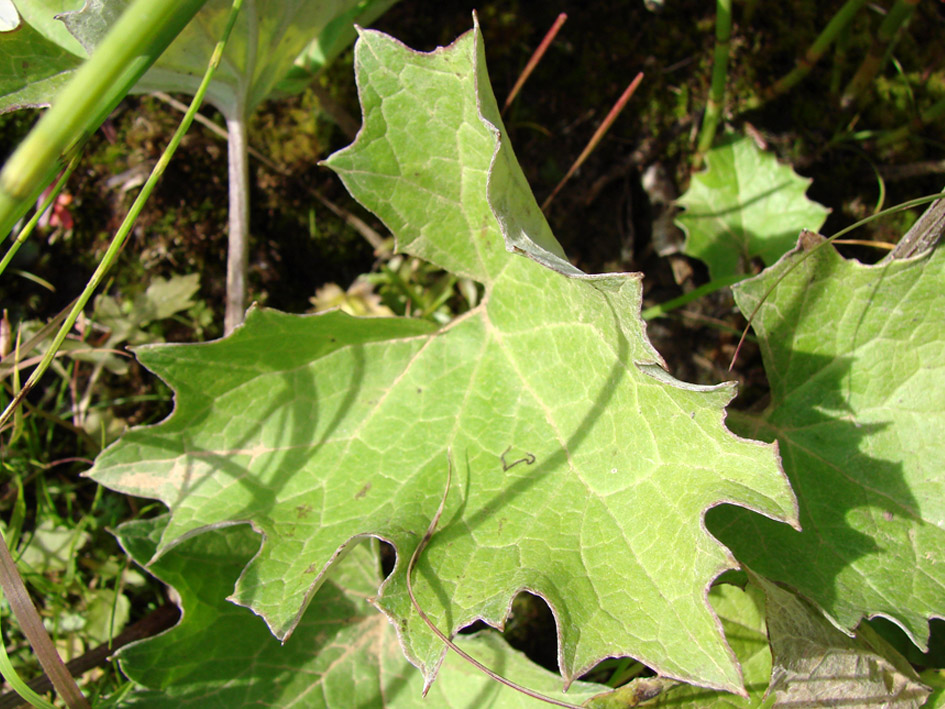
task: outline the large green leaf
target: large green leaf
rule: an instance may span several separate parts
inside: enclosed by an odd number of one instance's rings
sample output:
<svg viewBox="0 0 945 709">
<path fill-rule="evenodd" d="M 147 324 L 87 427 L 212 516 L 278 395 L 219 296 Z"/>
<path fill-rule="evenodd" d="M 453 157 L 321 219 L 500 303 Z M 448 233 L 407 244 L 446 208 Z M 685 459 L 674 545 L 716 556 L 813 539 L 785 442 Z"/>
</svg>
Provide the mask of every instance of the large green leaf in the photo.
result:
<svg viewBox="0 0 945 709">
<path fill-rule="evenodd" d="M 586 276 L 565 262 L 505 140 L 485 68 L 481 37 L 476 29 L 444 49 L 422 55 L 377 32 L 363 32 L 355 54 L 365 124 L 355 144 L 328 161 L 357 197 L 386 221 L 404 249 L 485 284 L 480 306 L 439 331 L 414 320 L 358 319 L 338 313 L 301 317 L 254 309 L 233 336 L 211 344 L 141 348 L 139 358 L 177 391 L 176 412 L 159 426 L 135 430 L 100 456 L 90 475 L 115 490 L 164 500 L 172 514 L 158 553 L 203 529 L 249 521 L 266 539 L 241 576 L 232 598 L 263 616 L 279 639 L 290 635 L 332 563 L 360 538 L 372 534 L 395 545 L 399 561 L 376 601 L 395 623 L 407 655 L 432 682 L 444 648 L 416 616 L 405 593 L 404 565 L 425 531 L 443 492 L 450 464 L 454 476 L 440 528 L 418 563 L 415 583 L 419 603 L 449 634 L 479 618 L 501 627 L 513 595 L 524 588 L 548 600 L 559 627 L 559 661 L 566 683 L 606 656 L 632 655 L 666 675 L 725 690 L 741 690 L 741 674 L 705 597 L 710 581 L 736 562 L 702 526 L 706 509 L 727 502 L 793 523 L 796 505 L 772 447 L 736 437 L 722 423 L 732 386 L 700 387 L 673 380 L 644 335 L 639 275 Z"/>
<path fill-rule="evenodd" d="M 792 248 L 801 229 L 818 230 L 825 220 L 828 210 L 804 196 L 810 180 L 800 177 L 788 166 L 779 164 L 775 156 L 760 150 L 752 139 L 729 137 L 706 154 L 706 171 L 693 175 L 689 189 L 677 201 L 685 210 L 676 221 L 686 234 L 685 253 L 706 262 L 713 279 L 750 272 L 749 261 L 758 257 L 768 266 Z"/>
<path fill-rule="evenodd" d="M 371 21 L 397 0 L 246 0 L 236 29 L 209 90 L 208 99 L 230 118 L 247 116 L 299 61 L 293 80 L 280 87 L 298 90 L 304 87 L 314 74 L 354 40 L 354 23 Z M 70 79 L 78 65 L 93 52 L 131 0 L 91 0 L 83 5 L 81 0 L 17 0 L 17 6 L 24 20 L 16 31 L 0 32 L 0 58 L 7 64 L 0 73 L 0 111 L 49 105 L 56 92 Z M 135 87 L 135 92 L 164 91 L 194 94 L 209 62 L 211 53 L 221 34 L 233 0 L 210 0 Z"/>
<path fill-rule="evenodd" d="M 224 53 L 224 57 L 208 90 L 207 99 L 229 119 L 244 119 L 268 96 L 278 82 L 291 69 L 296 58 L 304 49 L 309 55 L 316 50 L 311 46 L 327 27 L 333 51 L 340 31 L 338 18 L 349 25 L 371 11 L 375 3 L 362 0 L 245 0 L 238 20 Z M 136 92 L 161 91 L 194 94 L 204 74 L 214 47 L 221 35 L 233 0 L 209 0 L 203 8 L 135 87 Z M 130 0 L 96 0 L 77 13 L 70 13 L 64 20 L 90 54 Z M 350 42 L 354 34 L 343 34 Z"/>
<path fill-rule="evenodd" d="M 778 284 L 754 320 L 771 386 L 771 404 L 761 416 L 738 416 L 739 431 L 779 443 L 785 469 L 798 496 L 803 532 L 797 532 L 730 508 L 714 510 L 708 519 L 709 528 L 752 568 L 770 578 L 786 582 L 820 605 L 844 627 L 853 629 L 864 616 L 883 615 L 900 624 L 921 648 L 927 645 L 929 617 L 941 617 L 945 604 L 945 396 L 943 381 L 945 366 L 945 249 L 913 260 L 870 266 L 845 260 L 829 246 L 810 252 L 795 250 L 761 275 L 736 287 L 736 300 L 742 312 L 751 313 L 770 286 Z"/>
<path fill-rule="evenodd" d="M 259 547 L 259 538 L 246 525 L 207 533 L 183 542 L 151 565 L 149 570 L 178 591 L 183 614 L 179 625 L 169 632 L 121 651 L 121 670 L 142 687 L 122 705 L 137 707 L 211 707 L 277 706 L 389 708 L 454 707 L 513 709 L 544 705 L 498 683 L 451 652 L 436 684 L 424 700 L 422 675 L 403 657 L 394 627 L 368 602 L 381 580 L 378 561 L 365 544 L 355 547 L 320 589 L 291 639 L 282 645 L 254 614 L 225 600 L 241 570 Z M 540 668 L 509 647 L 499 635 L 490 631 L 473 636 L 460 636 L 457 641 L 469 654 L 523 685 L 570 702 L 579 702 L 602 690 L 598 685 L 577 682 L 566 695 L 560 692 L 560 677 Z M 153 555 L 164 524 L 161 519 L 125 524 L 118 532 L 123 546 L 138 563 L 145 564 Z"/>
</svg>

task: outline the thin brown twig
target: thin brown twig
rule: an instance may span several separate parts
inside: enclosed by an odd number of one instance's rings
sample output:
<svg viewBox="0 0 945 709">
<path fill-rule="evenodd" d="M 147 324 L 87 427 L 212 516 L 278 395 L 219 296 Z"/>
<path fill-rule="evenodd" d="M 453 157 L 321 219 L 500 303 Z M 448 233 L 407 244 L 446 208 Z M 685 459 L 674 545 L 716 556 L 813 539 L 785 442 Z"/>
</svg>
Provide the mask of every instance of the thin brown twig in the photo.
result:
<svg viewBox="0 0 945 709">
<path fill-rule="evenodd" d="M 582 709 L 579 705 L 572 704 L 551 698 L 516 683 L 498 674 L 478 661 L 460 648 L 440 630 L 436 626 L 418 604 L 413 591 L 411 577 L 413 569 L 420 555 L 427 545 L 434 534 L 440 518 L 444 510 L 451 484 L 452 474 L 452 461 L 451 454 L 448 450 L 448 471 L 446 485 L 438 508 L 424 536 L 413 552 L 406 568 L 406 584 L 409 597 L 414 608 L 428 627 L 441 641 L 465 660 L 496 681 L 530 697 L 554 705 L 571 709 Z"/>
<path fill-rule="evenodd" d="M 558 15 L 555 21 L 531 56 L 512 88 L 505 102 L 501 112 L 503 116 L 520 91 L 522 87 L 544 55 L 553 40 L 559 31 L 561 27 L 567 19 L 567 14 L 563 12 Z"/>
<path fill-rule="evenodd" d="M 542 213 L 546 211 L 550 204 L 565 184 L 580 167 L 586 159 L 596 147 L 625 106 L 644 77 L 641 71 L 631 82 L 620 97 L 615 103 L 582 152 L 571 166 L 565 175 L 541 206 Z"/>
<path fill-rule="evenodd" d="M 889 251 L 895 249 L 896 245 L 891 243 L 864 239 L 838 239 L 833 243 L 845 245 L 855 245 L 873 247 Z"/>
<path fill-rule="evenodd" d="M 110 656 L 120 648 L 134 641 L 149 638 L 173 626 L 180 617 L 180 610 L 174 603 L 167 603 L 127 628 L 109 642 L 103 643 L 67 663 L 66 668 L 73 677 L 77 677 L 107 661 Z M 24 701 L 15 691 L 0 695 L 0 709 L 12 709 L 25 705 Z M 40 695 L 53 690 L 51 682 L 45 674 L 28 682 L 28 686 Z"/>
<path fill-rule="evenodd" d="M 89 704 L 64 664 L 49 636 L 21 578 L 4 539 L 0 534 L 0 583 L 5 597 L 23 632 L 55 690 L 70 709 L 89 709 Z"/>
</svg>

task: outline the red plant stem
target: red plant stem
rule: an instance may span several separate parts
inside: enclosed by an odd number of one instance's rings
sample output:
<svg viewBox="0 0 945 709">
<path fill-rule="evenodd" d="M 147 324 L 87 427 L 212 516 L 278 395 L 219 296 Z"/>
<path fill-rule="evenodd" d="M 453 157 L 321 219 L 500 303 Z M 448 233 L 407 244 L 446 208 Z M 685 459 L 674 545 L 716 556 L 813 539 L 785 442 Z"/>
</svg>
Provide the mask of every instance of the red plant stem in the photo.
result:
<svg viewBox="0 0 945 709">
<path fill-rule="evenodd" d="M 558 16 L 553 24 L 530 58 L 510 92 L 506 100 L 501 113 L 503 115 L 515 98 L 526 81 L 542 58 L 548 48 L 567 18 L 567 14 L 562 12 Z"/>
<path fill-rule="evenodd" d="M 640 71 L 613 106 L 582 152 L 571 166 L 566 174 L 541 206 L 541 210 L 544 212 L 564 185 L 579 168 L 596 147 L 619 115 L 641 82 L 644 75 Z"/>
</svg>

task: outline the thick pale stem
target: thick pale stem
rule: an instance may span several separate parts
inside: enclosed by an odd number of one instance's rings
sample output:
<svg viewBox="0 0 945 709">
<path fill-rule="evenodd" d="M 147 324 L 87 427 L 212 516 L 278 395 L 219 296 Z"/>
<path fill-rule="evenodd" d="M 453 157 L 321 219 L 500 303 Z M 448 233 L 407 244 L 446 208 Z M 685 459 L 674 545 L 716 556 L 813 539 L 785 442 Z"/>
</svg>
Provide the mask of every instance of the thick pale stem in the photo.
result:
<svg viewBox="0 0 945 709">
<path fill-rule="evenodd" d="M 246 284 L 248 261 L 249 219 L 249 191 L 248 146 L 245 117 L 241 116 L 236 119 L 227 119 L 228 134 L 229 221 L 225 316 L 224 321 L 224 332 L 227 336 L 244 320 L 246 305 Z"/>
</svg>

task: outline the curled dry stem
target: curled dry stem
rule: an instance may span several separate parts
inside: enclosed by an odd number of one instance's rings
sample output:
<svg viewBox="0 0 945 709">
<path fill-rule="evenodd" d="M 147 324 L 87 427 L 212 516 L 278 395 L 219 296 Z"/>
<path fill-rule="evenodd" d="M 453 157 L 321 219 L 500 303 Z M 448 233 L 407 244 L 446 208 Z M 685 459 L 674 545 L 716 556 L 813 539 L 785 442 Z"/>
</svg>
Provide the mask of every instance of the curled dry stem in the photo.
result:
<svg viewBox="0 0 945 709">
<path fill-rule="evenodd" d="M 406 569 L 406 583 L 408 595 L 413 606 L 424 622 L 441 641 L 465 660 L 496 681 L 530 697 L 557 706 L 573 709 L 581 709 L 580 705 L 576 705 L 551 698 L 516 683 L 498 674 L 478 661 L 456 645 L 449 637 L 437 628 L 420 606 L 416 600 L 411 581 L 412 572 L 420 555 L 427 545 L 435 532 L 446 503 L 452 479 L 452 461 L 451 454 L 448 450 L 448 467 L 447 482 L 439 506 L 425 534 L 411 556 Z"/>
<path fill-rule="evenodd" d="M 768 288 L 750 314 L 729 366 L 728 370 L 732 371 L 750 327 L 765 301 L 784 279 L 797 267 L 818 250 L 857 228 L 884 216 L 920 205 L 935 202 L 904 237 L 900 242 L 881 263 L 887 264 L 892 260 L 914 256 L 932 249 L 941 239 L 945 231 L 945 192 L 921 197 L 875 213 L 845 228 L 828 238 L 817 241 L 807 241 L 804 256 L 796 261 Z M 801 236 L 802 240 L 810 231 L 804 230 Z"/>
</svg>

